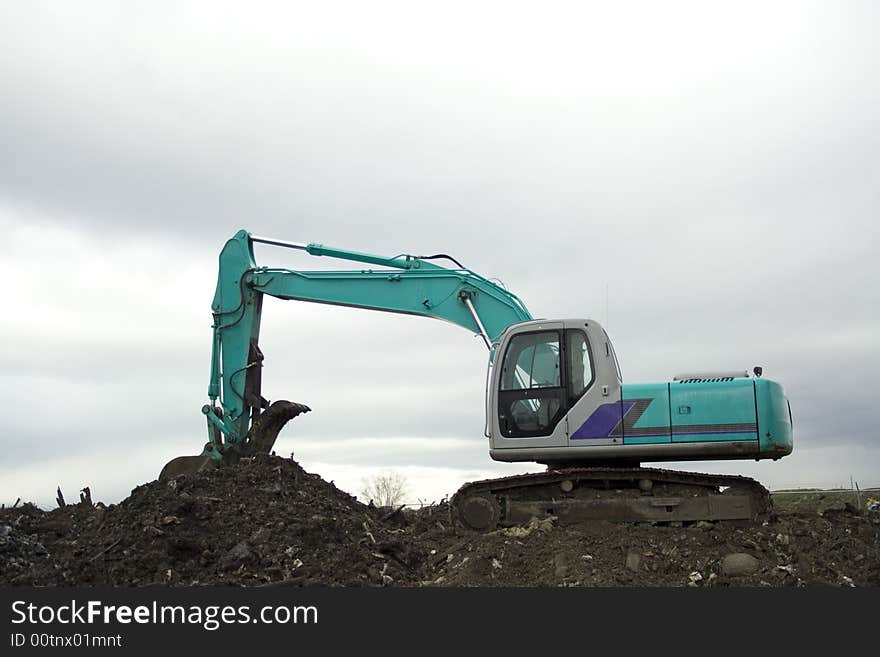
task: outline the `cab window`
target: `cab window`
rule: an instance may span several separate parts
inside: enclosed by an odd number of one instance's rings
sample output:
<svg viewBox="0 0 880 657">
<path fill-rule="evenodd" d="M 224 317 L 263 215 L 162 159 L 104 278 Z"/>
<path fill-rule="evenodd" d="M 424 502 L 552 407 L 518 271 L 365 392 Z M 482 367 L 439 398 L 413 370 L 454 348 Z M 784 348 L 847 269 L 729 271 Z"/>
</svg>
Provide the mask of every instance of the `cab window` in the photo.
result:
<svg viewBox="0 0 880 657">
<path fill-rule="evenodd" d="M 588 339 L 585 333 L 579 330 L 566 330 L 566 342 L 570 372 L 570 399 L 572 403 L 580 398 L 593 382 L 594 376 Z"/>
<path fill-rule="evenodd" d="M 507 436 L 520 437 L 550 435 L 565 412 L 565 393 L 562 382 L 560 333 L 556 331 L 542 331 L 516 335 L 507 347 L 502 364 L 499 400 L 499 420 L 502 433 Z"/>
<path fill-rule="evenodd" d="M 537 388 L 560 387 L 560 350 L 558 332 L 542 332 L 516 336 L 511 342 L 504 359 L 502 378 L 502 390 L 515 390 Z"/>
</svg>

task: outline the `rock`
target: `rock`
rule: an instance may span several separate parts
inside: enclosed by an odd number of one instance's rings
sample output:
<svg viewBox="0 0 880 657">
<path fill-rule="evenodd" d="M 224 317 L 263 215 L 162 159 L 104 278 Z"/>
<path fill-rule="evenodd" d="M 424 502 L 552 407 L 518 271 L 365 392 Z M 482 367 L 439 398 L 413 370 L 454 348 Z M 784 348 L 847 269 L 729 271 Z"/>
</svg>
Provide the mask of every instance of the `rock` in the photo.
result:
<svg viewBox="0 0 880 657">
<path fill-rule="evenodd" d="M 627 554 L 625 564 L 627 569 L 634 572 L 638 572 L 641 561 L 641 555 L 637 552 L 632 552 L 632 551 Z"/>
<path fill-rule="evenodd" d="M 242 540 L 222 556 L 219 561 L 220 568 L 229 569 L 235 569 L 248 562 L 253 559 L 253 553 L 248 543 Z"/>
<path fill-rule="evenodd" d="M 751 574 L 757 571 L 760 564 L 758 560 L 751 555 L 744 553 L 732 553 L 725 556 L 722 562 L 722 570 L 723 574 L 733 577 Z"/>
<path fill-rule="evenodd" d="M 568 566 L 566 558 L 563 554 L 557 554 L 554 558 L 554 562 L 555 574 L 558 579 L 562 579 L 567 575 L 568 571 Z"/>
<path fill-rule="evenodd" d="M 697 522 L 693 526 L 693 528 L 704 531 L 708 531 L 714 529 L 714 523 L 702 520 Z"/>
</svg>

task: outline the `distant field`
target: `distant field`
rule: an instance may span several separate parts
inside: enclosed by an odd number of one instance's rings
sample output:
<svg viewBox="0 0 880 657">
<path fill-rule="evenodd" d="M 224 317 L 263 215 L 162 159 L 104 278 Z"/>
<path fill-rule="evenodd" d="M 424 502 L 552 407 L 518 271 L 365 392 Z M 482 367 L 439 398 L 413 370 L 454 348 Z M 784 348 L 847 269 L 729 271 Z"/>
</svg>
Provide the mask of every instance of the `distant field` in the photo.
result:
<svg viewBox="0 0 880 657">
<path fill-rule="evenodd" d="M 857 508 L 857 495 L 856 491 L 844 489 L 827 490 L 805 489 L 783 490 L 771 492 L 774 508 L 779 513 L 817 512 L 836 508 L 842 509 L 846 506 Z M 880 489 L 874 488 L 860 491 L 861 509 L 864 509 L 868 497 L 880 501 Z"/>
</svg>

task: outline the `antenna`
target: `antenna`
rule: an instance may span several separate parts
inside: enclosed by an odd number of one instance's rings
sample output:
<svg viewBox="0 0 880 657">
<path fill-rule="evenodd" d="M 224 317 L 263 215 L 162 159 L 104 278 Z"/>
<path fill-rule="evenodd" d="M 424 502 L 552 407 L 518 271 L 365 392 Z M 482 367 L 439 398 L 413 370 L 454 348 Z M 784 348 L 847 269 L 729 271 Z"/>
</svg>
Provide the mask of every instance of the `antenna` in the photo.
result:
<svg viewBox="0 0 880 657">
<path fill-rule="evenodd" d="M 606 281 L 606 308 L 605 325 L 606 331 L 609 327 L 609 285 Z"/>
</svg>

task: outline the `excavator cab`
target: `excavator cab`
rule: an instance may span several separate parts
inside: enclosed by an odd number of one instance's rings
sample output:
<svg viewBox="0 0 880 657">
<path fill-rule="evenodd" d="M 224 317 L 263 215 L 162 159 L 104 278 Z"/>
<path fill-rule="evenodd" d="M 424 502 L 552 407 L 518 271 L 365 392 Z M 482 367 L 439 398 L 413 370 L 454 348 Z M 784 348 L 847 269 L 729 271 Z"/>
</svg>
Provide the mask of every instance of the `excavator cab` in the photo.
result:
<svg viewBox="0 0 880 657">
<path fill-rule="evenodd" d="M 577 319 L 552 321 L 542 320 L 519 323 L 510 327 L 502 335 L 496 351 L 497 364 L 494 368 L 488 398 L 489 433 L 492 457 L 497 460 L 516 460 L 528 453 L 528 460 L 535 460 L 535 449 L 546 455 L 557 454 L 559 449 L 568 448 L 574 422 L 602 406 L 603 426 L 586 427 L 582 433 L 592 433 L 591 437 L 606 444 L 614 444 L 615 438 L 597 432 L 607 424 L 613 425 L 620 421 L 620 375 L 607 335 L 598 323 L 591 320 Z"/>
</svg>

